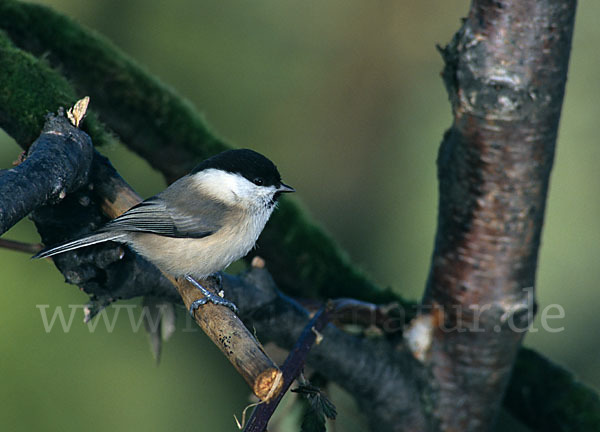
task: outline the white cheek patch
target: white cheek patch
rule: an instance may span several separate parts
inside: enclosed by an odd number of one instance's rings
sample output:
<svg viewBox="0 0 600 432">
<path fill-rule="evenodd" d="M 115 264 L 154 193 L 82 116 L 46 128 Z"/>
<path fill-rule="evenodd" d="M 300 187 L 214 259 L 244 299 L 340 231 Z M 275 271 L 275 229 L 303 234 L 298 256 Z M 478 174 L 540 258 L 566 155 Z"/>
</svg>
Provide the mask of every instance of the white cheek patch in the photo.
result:
<svg viewBox="0 0 600 432">
<path fill-rule="evenodd" d="M 199 192 L 205 194 L 209 194 L 215 198 L 227 204 L 234 205 L 239 204 L 243 202 L 250 206 L 259 205 L 264 205 L 271 201 L 276 189 L 275 187 L 259 187 L 242 176 L 211 168 L 200 172 L 193 175 L 192 178 Z"/>
</svg>

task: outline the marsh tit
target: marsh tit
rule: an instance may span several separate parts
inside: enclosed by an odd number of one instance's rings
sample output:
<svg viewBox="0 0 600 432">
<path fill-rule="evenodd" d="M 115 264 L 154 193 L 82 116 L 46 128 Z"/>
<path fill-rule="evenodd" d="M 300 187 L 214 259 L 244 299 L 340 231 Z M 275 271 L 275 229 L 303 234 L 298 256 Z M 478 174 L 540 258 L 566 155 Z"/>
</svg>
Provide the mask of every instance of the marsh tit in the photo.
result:
<svg viewBox="0 0 600 432">
<path fill-rule="evenodd" d="M 164 271 L 178 278 L 184 277 L 202 291 L 205 296 L 193 304 L 190 312 L 208 301 L 228 306 L 235 310 L 233 304 L 205 289 L 196 281 L 219 272 L 248 253 L 253 247 L 274 209 L 281 193 L 295 192 L 293 188 L 283 183 L 276 167 L 269 159 L 254 151 L 246 149 L 224 151 L 202 162 L 189 174 L 177 180 L 162 192 L 138 204 L 92 233 L 83 237 L 43 250 L 32 258 L 44 258 L 76 249 L 108 241 L 113 241 L 125 244 Z"/>
</svg>

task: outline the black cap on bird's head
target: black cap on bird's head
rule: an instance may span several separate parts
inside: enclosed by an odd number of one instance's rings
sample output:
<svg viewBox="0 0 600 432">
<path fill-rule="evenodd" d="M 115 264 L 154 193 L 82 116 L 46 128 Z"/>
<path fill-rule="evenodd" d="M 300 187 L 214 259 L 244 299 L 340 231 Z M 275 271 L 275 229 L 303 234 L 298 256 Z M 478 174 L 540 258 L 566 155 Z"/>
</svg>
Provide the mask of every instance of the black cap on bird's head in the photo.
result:
<svg viewBox="0 0 600 432">
<path fill-rule="evenodd" d="M 192 174 L 211 168 L 241 175 L 248 180 L 258 186 L 273 186 L 277 188 L 279 192 L 294 192 L 294 189 L 286 185 L 281 182 L 281 176 L 275 164 L 267 158 L 259 153 L 249 149 L 236 149 L 222 152 L 207 159 L 193 169 Z"/>
</svg>

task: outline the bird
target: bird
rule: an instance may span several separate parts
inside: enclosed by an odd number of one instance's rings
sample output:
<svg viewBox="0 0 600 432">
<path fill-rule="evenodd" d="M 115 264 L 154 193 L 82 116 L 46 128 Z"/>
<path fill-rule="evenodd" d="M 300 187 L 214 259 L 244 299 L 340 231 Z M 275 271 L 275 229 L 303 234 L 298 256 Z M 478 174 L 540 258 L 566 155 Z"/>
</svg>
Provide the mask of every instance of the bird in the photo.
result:
<svg viewBox="0 0 600 432">
<path fill-rule="evenodd" d="M 161 192 L 136 205 L 90 234 L 44 249 L 31 258 L 44 258 L 100 243 L 111 241 L 124 244 L 168 274 L 176 278 L 185 278 L 203 293 L 204 297 L 192 303 L 189 311 L 192 315 L 197 308 L 208 302 L 226 306 L 237 312 L 235 304 L 205 288 L 197 281 L 216 274 L 247 254 L 253 247 L 275 208 L 281 194 L 295 192 L 294 188 L 282 182 L 280 173 L 273 162 L 258 152 L 248 149 L 234 149 L 221 152 L 201 162 L 188 174 L 177 180 Z"/>
</svg>

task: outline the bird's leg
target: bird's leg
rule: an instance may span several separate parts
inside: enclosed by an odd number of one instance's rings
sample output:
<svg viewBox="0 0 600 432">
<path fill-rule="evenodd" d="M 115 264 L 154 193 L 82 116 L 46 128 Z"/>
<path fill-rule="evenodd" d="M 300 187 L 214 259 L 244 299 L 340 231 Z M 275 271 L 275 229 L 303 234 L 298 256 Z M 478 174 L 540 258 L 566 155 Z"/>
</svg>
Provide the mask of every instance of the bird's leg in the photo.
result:
<svg viewBox="0 0 600 432">
<path fill-rule="evenodd" d="M 194 301 L 190 306 L 190 313 L 193 317 L 195 311 L 201 306 L 209 302 L 218 305 L 226 306 L 232 310 L 236 314 L 238 314 L 238 310 L 236 306 L 233 302 L 227 300 L 223 297 L 212 292 L 205 288 L 192 277 L 186 274 L 185 279 L 187 280 L 193 285 L 200 290 L 204 297 L 200 299 Z M 217 282 L 219 289 L 220 293 L 222 292 L 221 288 L 222 282 L 220 275 L 216 274 Z"/>
</svg>

